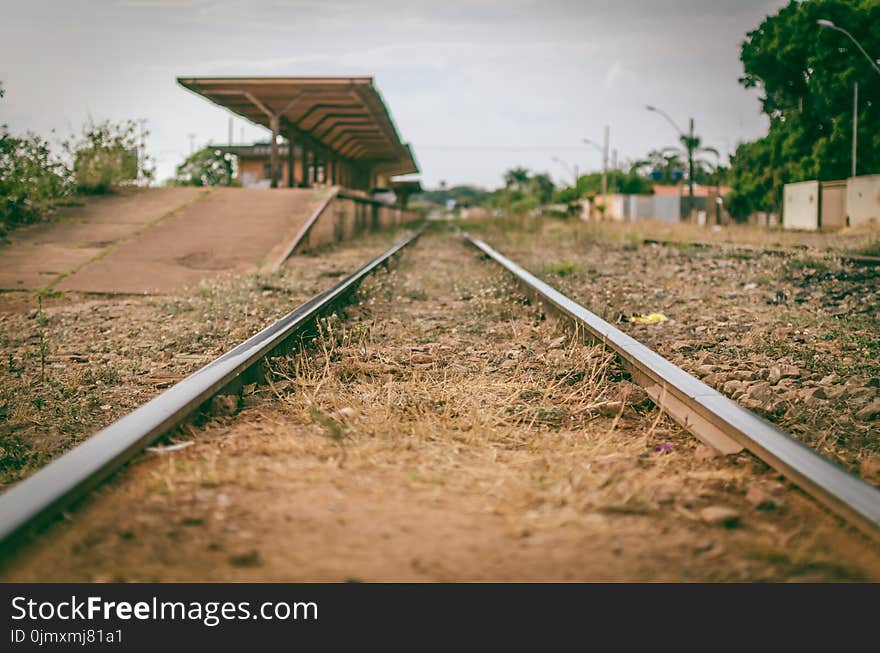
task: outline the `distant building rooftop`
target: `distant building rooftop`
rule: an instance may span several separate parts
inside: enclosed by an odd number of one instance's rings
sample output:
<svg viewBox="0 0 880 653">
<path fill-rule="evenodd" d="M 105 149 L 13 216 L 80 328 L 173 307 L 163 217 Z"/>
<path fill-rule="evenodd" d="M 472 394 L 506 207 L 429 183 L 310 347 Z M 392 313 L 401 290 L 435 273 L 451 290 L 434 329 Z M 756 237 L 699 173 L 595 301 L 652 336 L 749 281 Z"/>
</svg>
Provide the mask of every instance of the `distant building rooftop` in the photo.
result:
<svg viewBox="0 0 880 653">
<path fill-rule="evenodd" d="M 671 185 L 661 185 L 655 184 L 653 187 L 654 194 L 660 196 L 689 196 L 689 188 L 687 184 Z M 725 186 L 717 187 L 713 185 L 708 186 L 695 184 L 693 193 L 694 197 L 706 197 L 711 194 L 713 195 L 717 193 L 721 195 L 726 195 L 731 191 L 731 187 Z"/>
</svg>

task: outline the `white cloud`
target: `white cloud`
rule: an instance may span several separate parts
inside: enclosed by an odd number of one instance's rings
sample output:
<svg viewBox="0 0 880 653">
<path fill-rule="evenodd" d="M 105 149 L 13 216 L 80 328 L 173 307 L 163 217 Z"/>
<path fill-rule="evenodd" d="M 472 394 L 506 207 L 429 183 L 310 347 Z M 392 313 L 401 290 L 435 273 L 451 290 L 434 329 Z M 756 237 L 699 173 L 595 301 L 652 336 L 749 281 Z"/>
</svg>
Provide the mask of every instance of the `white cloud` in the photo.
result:
<svg viewBox="0 0 880 653">
<path fill-rule="evenodd" d="M 605 75 L 603 83 L 606 90 L 611 89 L 615 82 L 624 71 L 622 64 L 619 60 L 615 60 Z"/>
</svg>

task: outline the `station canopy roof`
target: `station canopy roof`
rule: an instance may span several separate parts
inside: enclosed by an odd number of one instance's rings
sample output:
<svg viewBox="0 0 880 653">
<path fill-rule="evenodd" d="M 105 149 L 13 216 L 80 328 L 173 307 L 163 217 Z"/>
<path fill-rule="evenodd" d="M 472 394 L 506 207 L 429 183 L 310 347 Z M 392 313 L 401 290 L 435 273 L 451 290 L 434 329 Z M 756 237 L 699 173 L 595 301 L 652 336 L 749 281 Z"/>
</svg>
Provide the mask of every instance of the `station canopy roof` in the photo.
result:
<svg viewBox="0 0 880 653">
<path fill-rule="evenodd" d="M 277 117 L 279 133 L 297 144 L 318 145 L 344 158 L 369 165 L 378 172 L 389 175 L 398 175 L 419 172 L 410 146 L 402 142 L 388 110 L 371 77 L 225 77 L 183 78 L 177 79 L 181 85 L 248 120 L 271 129 L 273 117 Z"/>
</svg>

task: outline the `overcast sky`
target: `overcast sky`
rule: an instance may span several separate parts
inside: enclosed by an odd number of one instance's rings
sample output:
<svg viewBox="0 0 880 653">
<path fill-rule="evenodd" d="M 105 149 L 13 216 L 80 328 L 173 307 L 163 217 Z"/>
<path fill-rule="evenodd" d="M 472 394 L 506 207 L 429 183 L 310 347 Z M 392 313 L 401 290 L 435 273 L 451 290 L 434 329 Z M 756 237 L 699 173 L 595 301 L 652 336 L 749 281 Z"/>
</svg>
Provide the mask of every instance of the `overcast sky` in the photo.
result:
<svg viewBox="0 0 880 653">
<path fill-rule="evenodd" d="M 650 103 L 667 111 L 684 130 L 693 115 L 698 135 L 723 153 L 734 150 L 737 141 L 755 138 L 767 129 L 755 92 L 743 89 L 736 80 L 742 73 L 738 55 L 744 34 L 786 3 L 782 0 L 448 0 L 444 2 L 315 0 L 0 0 L 0 76 L 7 94 L 0 102 L 0 120 L 14 132 L 29 130 L 57 139 L 79 128 L 85 120 L 146 118 L 151 134 L 148 147 L 157 161 L 160 180 L 171 175 L 190 149 L 190 133 L 197 145 L 227 142 L 228 113 L 177 85 L 176 76 L 223 75 L 372 75 L 405 141 L 411 142 L 428 187 L 440 181 L 498 186 L 504 170 L 517 164 L 561 178 L 568 175 L 554 157 L 587 171 L 601 167 L 600 153 L 580 143 L 585 136 L 600 143 L 604 124 L 611 126 L 611 142 L 622 160 L 638 158 L 650 149 L 676 144 L 676 133 L 666 121 L 643 108 Z M 266 139 L 267 131 L 236 118 L 235 140 Z"/>
</svg>

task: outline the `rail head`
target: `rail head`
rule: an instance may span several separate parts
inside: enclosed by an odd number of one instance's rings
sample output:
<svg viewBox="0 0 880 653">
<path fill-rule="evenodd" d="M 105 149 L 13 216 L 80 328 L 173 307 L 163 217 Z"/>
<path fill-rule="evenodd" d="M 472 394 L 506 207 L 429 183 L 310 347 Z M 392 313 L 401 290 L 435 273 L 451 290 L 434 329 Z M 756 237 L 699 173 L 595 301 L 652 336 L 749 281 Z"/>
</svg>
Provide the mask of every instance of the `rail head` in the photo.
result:
<svg viewBox="0 0 880 653">
<path fill-rule="evenodd" d="M 693 434 L 723 451 L 731 452 L 743 447 L 779 471 L 838 515 L 853 523 L 875 540 L 880 540 L 880 491 L 818 453 L 765 420 L 731 400 L 536 277 L 479 239 L 463 231 L 464 239 L 509 272 L 521 285 L 567 317 L 582 325 L 591 336 L 611 348 L 641 384 L 653 383 L 654 392 L 649 391 L 654 401 Z M 701 418 L 690 422 L 680 419 L 683 406 L 687 414 Z M 721 439 L 714 443 L 706 433 L 720 434 Z M 712 431 L 705 431 L 707 423 Z"/>
<path fill-rule="evenodd" d="M 315 319 L 335 306 L 367 277 L 422 235 L 420 230 L 401 240 L 330 288 L 307 301 L 253 336 L 83 442 L 0 494 L 0 553 L 16 545 L 22 536 L 44 524 L 73 502 L 80 498 L 151 443 L 185 420 L 214 395 L 237 380 L 245 371 L 253 367 L 265 356 L 313 323 Z"/>
</svg>

